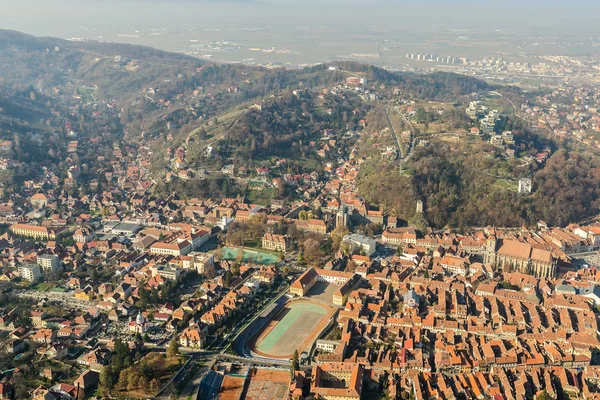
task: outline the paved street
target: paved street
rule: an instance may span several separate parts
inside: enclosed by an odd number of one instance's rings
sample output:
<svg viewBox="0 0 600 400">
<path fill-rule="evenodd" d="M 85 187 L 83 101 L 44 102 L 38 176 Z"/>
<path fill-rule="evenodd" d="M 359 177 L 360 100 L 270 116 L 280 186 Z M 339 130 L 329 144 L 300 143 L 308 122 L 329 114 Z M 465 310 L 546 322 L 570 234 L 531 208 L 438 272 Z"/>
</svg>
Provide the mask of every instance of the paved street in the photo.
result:
<svg viewBox="0 0 600 400">
<path fill-rule="evenodd" d="M 188 381 L 185 387 L 181 391 L 179 398 L 183 400 L 187 400 L 189 397 L 193 400 L 200 399 L 202 398 L 198 396 L 201 383 L 206 376 L 211 372 L 211 369 L 215 362 L 216 358 L 212 356 L 209 358 L 202 359 L 206 364 L 192 372 L 193 374 Z"/>
<path fill-rule="evenodd" d="M 211 370 L 206 375 L 200 384 L 200 390 L 198 394 L 198 399 L 207 400 L 216 400 L 218 396 L 218 392 L 223 380 L 223 375 L 220 374 Z"/>
</svg>

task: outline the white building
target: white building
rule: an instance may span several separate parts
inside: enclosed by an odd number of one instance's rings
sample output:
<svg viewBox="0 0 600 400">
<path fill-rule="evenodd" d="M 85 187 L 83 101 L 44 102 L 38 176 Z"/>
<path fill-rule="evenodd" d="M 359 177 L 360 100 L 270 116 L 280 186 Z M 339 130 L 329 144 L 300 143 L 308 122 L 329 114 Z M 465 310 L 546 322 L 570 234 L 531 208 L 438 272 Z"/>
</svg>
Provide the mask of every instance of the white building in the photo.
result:
<svg viewBox="0 0 600 400">
<path fill-rule="evenodd" d="M 376 252 L 376 243 L 374 239 L 366 237 L 361 235 L 355 234 L 345 235 L 341 243 L 346 243 L 350 245 L 354 249 L 358 249 L 366 255 L 370 257 Z"/>
<path fill-rule="evenodd" d="M 532 180 L 528 178 L 520 178 L 518 182 L 518 192 L 521 193 L 531 193 L 532 191 Z"/>
<path fill-rule="evenodd" d="M 214 254 L 210 253 L 197 252 L 193 252 L 183 259 L 183 269 L 196 269 L 199 274 L 203 274 L 209 269 L 214 267 Z"/>
<path fill-rule="evenodd" d="M 18 267 L 18 273 L 21 278 L 31 282 L 35 282 L 40 279 L 42 275 L 40 266 L 36 264 L 23 264 Z"/>
<path fill-rule="evenodd" d="M 151 266 L 150 269 L 153 276 L 159 275 L 163 278 L 169 280 L 177 280 L 180 276 L 181 272 L 182 271 L 178 268 L 162 265 Z"/>
<path fill-rule="evenodd" d="M 43 269 L 41 270 L 47 271 L 53 273 L 57 271 L 60 265 L 60 261 L 58 256 L 49 254 L 44 254 L 37 257 L 37 264 Z"/>
<path fill-rule="evenodd" d="M 187 241 L 183 241 L 181 242 L 168 243 L 160 242 L 154 243 L 150 248 L 150 252 L 153 254 L 180 256 L 185 255 L 191 252 L 192 248 L 191 244 Z"/>
<path fill-rule="evenodd" d="M 416 213 L 418 214 L 422 214 L 423 212 L 423 201 L 419 199 L 416 204 Z"/>
<path fill-rule="evenodd" d="M 328 353 L 333 353 L 340 344 L 340 342 L 331 340 L 320 339 L 316 341 L 316 348 L 320 351 Z"/>
</svg>

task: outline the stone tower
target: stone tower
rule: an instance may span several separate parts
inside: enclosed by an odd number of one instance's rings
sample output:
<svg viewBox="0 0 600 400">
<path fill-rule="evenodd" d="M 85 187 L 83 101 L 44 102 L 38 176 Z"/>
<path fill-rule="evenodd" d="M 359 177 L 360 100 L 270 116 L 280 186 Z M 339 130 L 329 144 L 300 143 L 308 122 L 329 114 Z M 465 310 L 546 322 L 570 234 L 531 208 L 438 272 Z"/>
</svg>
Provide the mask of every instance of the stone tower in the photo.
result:
<svg viewBox="0 0 600 400">
<path fill-rule="evenodd" d="M 491 265 L 495 265 L 496 263 L 496 253 L 497 239 L 494 230 L 494 233 L 487 238 L 486 245 L 486 251 L 484 261 L 485 264 Z"/>
<path fill-rule="evenodd" d="M 336 215 L 336 228 L 339 227 L 346 227 L 348 223 L 348 214 L 346 206 L 341 206 L 338 211 Z"/>
<path fill-rule="evenodd" d="M 422 214 L 423 212 L 423 201 L 421 200 L 417 200 L 416 207 L 416 213 L 418 214 Z"/>
</svg>

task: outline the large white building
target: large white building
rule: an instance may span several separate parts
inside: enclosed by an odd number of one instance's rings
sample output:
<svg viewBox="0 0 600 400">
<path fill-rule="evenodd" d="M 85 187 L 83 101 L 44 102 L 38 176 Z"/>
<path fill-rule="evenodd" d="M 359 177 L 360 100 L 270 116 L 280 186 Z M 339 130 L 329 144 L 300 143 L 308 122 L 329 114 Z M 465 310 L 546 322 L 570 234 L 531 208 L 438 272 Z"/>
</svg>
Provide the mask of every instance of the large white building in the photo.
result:
<svg viewBox="0 0 600 400">
<path fill-rule="evenodd" d="M 18 267 L 19 276 L 23 279 L 31 282 L 35 282 L 40 279 L 42 275 L 40 266 L 36 264 L 23 264 Z"/>
<path fill-rule="evenodd" d="M 183 269 L 196 269 L 199 274 L 203 274 L 209 269 L 214 267 L 214 254 L 210 253 L 197 252 L 193 252 L 182 258 L 183 263 L 182 264 Z"/>
<path fill-rule="evenodd" d="M 185 255 L 191 252 L 192 248 L 191 244 L 187 241 L 180 242 L 176 242 L 170 243 L 158 242 L 153 244 L 150 248 L 150 252 L 153 254 L 180 256 Z"/>
<path fill-rule="evenodd" d="M 343 237 L 342 243 L 346 243 L 350 245 L 354 250 L 359 250 L 366 255 L 370 257 L 376 252 L 376 242 L 374 239 L 370 238 L 357 234 L 350 234 Z"/>
<path fill-rule="evenodd" d="M 49 254 L 44 254 L 37 257 L 37 264 L 45 271 L 53 273 L 57 271 L 60 265 L 60 261 L 58 256 Z"/>
</svg>

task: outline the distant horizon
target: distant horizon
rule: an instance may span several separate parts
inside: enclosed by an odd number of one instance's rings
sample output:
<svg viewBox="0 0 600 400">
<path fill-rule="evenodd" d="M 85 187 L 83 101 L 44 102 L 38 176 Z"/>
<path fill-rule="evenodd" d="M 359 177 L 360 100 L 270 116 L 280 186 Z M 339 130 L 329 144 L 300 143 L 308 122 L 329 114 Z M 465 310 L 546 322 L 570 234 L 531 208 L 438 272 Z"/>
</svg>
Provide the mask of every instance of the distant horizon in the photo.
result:
<svg viewBox="0 0 600 400">
<path fill-rule="evenodd" d="M 382 58 L 364 60 L 369 63 L 399 65 L 407 52 L 426 52 L 463 57 L 479 57 L 497 54 L 510 57 L 537 52 L 553 55 L 589 55 L 599 53 L 598 47 L 574 44 L 529 48 L 523 48 L 522 40 L 531 42 L 546 38 L 554 38 L 558 41 L 600 41 L 600 26 L 594 21 L 600 13 L 600 3 L 587 1 L 518 2 L 514 0 L 502 3 L 466 0 L 457 1 L 429 0 L 416 4 L 407 1 L 373 0 L 367 2 L 356 0 L 257 0 L 126 0 L 122 1 L 74 0 L 57 1 L 23 0 L 17 3 L 7 3 L 0 18 L 0 27 L 40 36 L 47 36 L 67 39 L 76 38 L 143 45 L 228 62 L 267 62 L 299 64 L 309 64 L 347 58 L 354 54 L 370 56 L 392 47 Z M 257 55 L 252 49 L 273 49 L 274 53 Z M 222 49 L 221 42 L 232 43 L 230 48 Z"/>
</svg>

